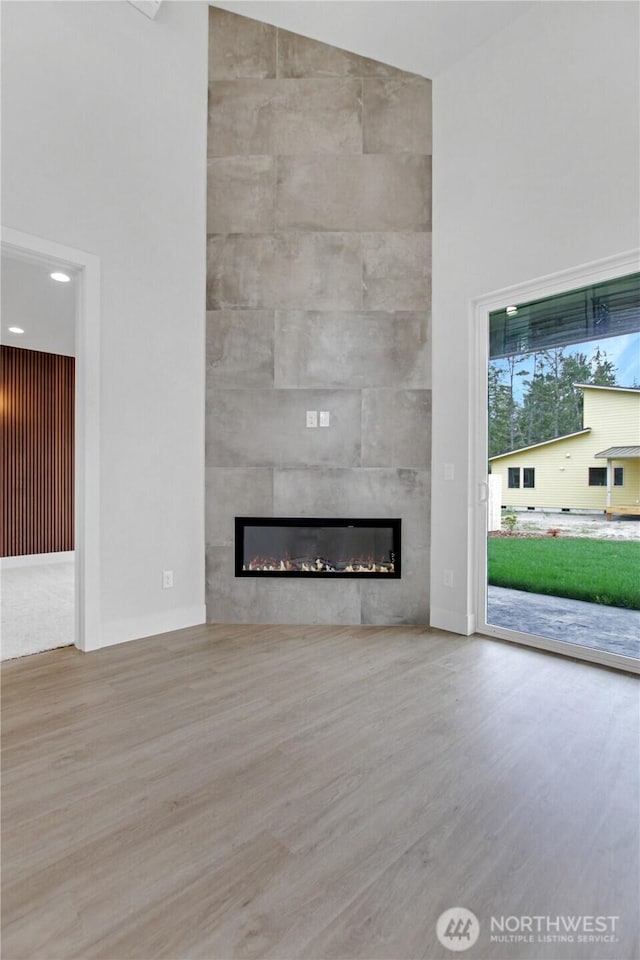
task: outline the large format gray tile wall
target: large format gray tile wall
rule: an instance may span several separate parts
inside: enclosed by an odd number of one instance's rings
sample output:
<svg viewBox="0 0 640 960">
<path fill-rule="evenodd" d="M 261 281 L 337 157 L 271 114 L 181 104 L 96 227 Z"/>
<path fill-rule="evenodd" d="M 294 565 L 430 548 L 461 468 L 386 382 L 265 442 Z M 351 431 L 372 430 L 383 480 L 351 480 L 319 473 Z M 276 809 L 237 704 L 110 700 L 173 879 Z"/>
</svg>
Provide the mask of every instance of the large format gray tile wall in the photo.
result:
<svg viewBox="0 0 640 960">
<path fill-rule="evenodd" d="M 210 622 L 379 624 L 428 623 L 431 396 L 430 304 L 431 296 L 431 83 L 428 79 L 211 7 L 209 51 L 207 335 L 207 611 Z M 234 516 L 401 517 L 403 521 L 403 577 L 400 581 L 234 579 Z M 330 428 L 306 429 L 306 410 L 330 410 Z"/>
</svg>

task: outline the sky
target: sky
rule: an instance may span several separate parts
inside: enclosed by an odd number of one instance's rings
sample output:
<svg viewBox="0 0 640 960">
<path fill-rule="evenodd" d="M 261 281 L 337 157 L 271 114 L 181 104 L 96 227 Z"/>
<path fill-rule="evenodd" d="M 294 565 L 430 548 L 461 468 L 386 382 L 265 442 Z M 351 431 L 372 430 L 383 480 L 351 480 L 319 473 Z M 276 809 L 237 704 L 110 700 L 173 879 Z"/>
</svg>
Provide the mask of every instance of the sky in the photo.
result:
<svg viewBox="0 0 640 960">
<path fill-rule="evenodd" d="M 579 344 L 573 344 L 565 349 L 567 354 L 585 353 L 589 360 L 598 348 L 605 353 L 616 369 L 616 385 L 625 387 L 640 386 L 640 333 L 633 333 L 621 336 L 606 338 L 601 341 L 594 340 Z M 516 377 L 515 382 L 516 392 L 516 398 L 521 401 L 523 392 L 523 382 L 528 377 Z M 526 359 L 515 369 L 531 371 L 531 365 Z M 507 365 L 505 360 L 492 361 L 497 366 L 505 370 Z"/>
<path fill-rule="evenodd" d="M 640 385 L 640 334 L 635 333 L 604 340 L 601 345 L 616 367 L 617 373 L 616 383 L 620 386 L 627 386 Z M 587 349 L 592 344 L 583 344 L 579 349 L 586 353 L 590 356 Z"/>
</svg>

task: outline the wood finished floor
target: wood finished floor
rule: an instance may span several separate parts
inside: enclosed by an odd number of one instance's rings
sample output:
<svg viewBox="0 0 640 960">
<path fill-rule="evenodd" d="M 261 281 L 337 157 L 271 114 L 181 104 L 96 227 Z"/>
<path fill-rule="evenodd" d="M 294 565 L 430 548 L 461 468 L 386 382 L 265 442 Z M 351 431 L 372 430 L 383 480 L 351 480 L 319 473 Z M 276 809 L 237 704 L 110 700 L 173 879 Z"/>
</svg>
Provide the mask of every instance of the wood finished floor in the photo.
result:
<svg viewBox="0 0 640 960">
<path fill-rule="evenodd" d="M 464 957 L 627 960 L 637 957 L 639 688 L 634 677 L 494 641 L 414 628 L 240 627 L 206 626 L 84 654 L 68 648 L 10 662 L 3 667 L 3 954 L 4 960 L 222 958 L 441 958 L 455 956 L 437 942 L 434 923 L 443 910 L 460 904 L 474 911 L 481 922 L 480 938 Z M 617 944 L 491 944 L 490 915 L 618 915 Z"/>
</svg>

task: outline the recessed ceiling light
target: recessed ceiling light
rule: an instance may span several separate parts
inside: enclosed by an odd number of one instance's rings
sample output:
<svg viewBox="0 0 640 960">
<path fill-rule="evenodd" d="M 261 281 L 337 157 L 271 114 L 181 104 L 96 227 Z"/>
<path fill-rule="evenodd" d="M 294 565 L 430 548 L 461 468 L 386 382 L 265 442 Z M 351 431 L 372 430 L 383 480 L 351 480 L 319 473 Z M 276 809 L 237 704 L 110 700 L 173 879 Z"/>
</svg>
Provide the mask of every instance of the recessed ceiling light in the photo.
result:
<svg viewBox="0 0 640 960">
<path fill-rule="evenodd" d="M 512 305 L 506 307 L 506 312 L 508 316 L 511 316 L 517 314 L 518 310 L 518 306 Z"/>
<path fill-rule="evenodd" d="M 13 326 L 8 328 L 9 332 L 16 334 L 23 334 L 25 330 L 21 328 L 16 326 Z"/>
<path fill-rule="evenodd" d="M 60 272 L 54 272 L 50 274 L 51 278 L 56 281 L 65 283 L 70 281 L 70 278 L 67 274 Z"/>
</svg>

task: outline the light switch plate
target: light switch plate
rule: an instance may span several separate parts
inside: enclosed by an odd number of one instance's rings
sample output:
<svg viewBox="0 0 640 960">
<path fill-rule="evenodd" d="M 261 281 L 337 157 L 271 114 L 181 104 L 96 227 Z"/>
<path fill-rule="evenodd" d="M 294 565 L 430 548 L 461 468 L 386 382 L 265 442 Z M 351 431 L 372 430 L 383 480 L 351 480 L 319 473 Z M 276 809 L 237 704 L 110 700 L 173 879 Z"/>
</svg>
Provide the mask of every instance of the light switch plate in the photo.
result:
<svg viewBox="0 0 640 960">
<path fill-rule="evenodd" d="M 306 411 L 306 428 L 317 428 L 318 424 L 318 415 L 317 411 Z"/>
<path fill-rule="evenodd" d="M 319 427 L 330 427 L 330 411 L 319 411 Z"/>
</svg>

